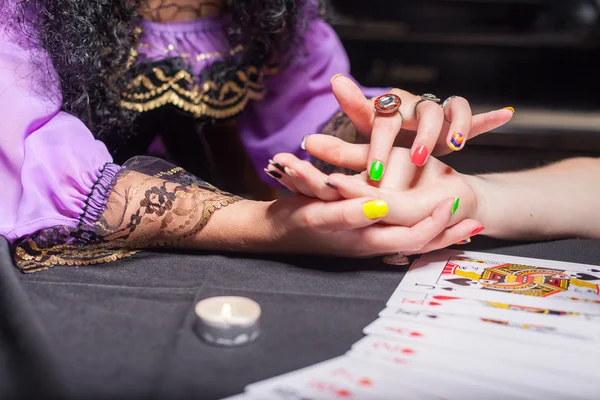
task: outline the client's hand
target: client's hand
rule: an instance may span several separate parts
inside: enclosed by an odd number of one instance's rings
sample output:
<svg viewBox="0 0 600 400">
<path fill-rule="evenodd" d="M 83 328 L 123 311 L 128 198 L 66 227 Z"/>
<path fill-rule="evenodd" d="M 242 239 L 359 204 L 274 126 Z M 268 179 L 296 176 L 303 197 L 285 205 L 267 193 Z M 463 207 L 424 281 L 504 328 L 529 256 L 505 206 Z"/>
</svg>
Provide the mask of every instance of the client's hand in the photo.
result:
<svg viewBox="0 0 600 400">
<path fill-rule="evenodd" d="M 371 197 L 385 200 L 389 205 L 390 212 L 382 221 L 388 224 L 407 226 L 413 226 L 431 214 L 438 203 L 449 197 L 460 199 L 460 206 L 446 224 L 449 228 L 440 233 L 434 242 L 424 245 L 418 252 L 424 252 L 447 246 L 481 232 L 482 227 L 479 222 L 468 218 L 475 215 L 477 208 L 477 199 L 471 187 L 461 175 L 436 159 L 432 159 L 425 168 L 416 168 L 409 160 L 406 149 L 394 148 L 390 160 L 390 170 L 382 180 L 378 188 L 370 185 L 366 172 L 353 176 L 346 176 L 341 174 L 325 175 L 308 162 L 299 160 L 295 156 L 285 153 L 276 155 L 269 169 L 278 171 L 281 176 L 280 181 L 293 191 L 309 196 L 331 201 L 364 197 Z M 368 145 L 356 145 L 347 143 L 339 139 L 323 135 L 313 135 L 306 140 L 306 148 L 311 154 L 332 164 L 356 170 L 365 170 L 368 157 Z"/>
<path fill-rule="evenodd" d="M 202 231 L 203 240 L 193 247 L 219 250 L 270 253 L 300 253 L 365 257 L 402 252 L 413 253 L 418 252 L 428 244 L 440 248 L 450 244 L 456 239 L 443 233 L 451 219 L 454 199 L 448 198 L 443 200 L 433 208 L 432 213 L 410 227 L 384 225 L 380 223 L 392 214 L 401 219 L 404 213 L 402 209 L 396 210 L 378 197 L 365 196 L 328 202 L 296 195 L 285 197 L 272 202 L 240 201 L 225 208 L 214 214 L 210 222 Z M 463 221 L 452 228 L 458 236 L 467 235 L 474 222 Z"/>
</svg>

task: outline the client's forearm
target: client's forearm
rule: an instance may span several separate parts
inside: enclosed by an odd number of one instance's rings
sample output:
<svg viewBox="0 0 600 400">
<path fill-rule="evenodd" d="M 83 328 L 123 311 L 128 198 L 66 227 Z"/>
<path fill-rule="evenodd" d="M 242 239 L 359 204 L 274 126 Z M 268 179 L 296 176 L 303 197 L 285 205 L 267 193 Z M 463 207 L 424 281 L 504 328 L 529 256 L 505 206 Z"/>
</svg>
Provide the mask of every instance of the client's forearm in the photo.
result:
<svg viewBox="0 0 600 400">
<path fill-rule="evenodd" d="M 584 158 L 576 158 L 563 161 L 544 167 L 522 172 L 470 176 L 466 178 L 477 193 L 478 201 L 478 210 L 475 218 L 482 222 L 486 229 L 486 234 L 494 237 L 516 239 L 544 239 L 568 237 L 600 238 L 600 159 Z"/>
</svg>

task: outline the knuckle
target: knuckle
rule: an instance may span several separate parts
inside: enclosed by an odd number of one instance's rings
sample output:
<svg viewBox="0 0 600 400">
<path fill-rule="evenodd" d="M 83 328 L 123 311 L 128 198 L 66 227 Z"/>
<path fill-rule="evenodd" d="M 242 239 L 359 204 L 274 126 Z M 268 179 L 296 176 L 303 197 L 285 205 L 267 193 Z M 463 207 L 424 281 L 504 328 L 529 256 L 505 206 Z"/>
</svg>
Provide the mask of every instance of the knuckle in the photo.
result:
<svg viewBox="0 0 600 400">
<path fill-rule="evenodd" d="M 415 253 L 424 248 L 428 241 L 428 237 L 427 239 L 424 235 L 417 233 L 413 233 L 410 238 L 407 244 L 407 248 L 406 250 L 411 252 L 415 252 Z"/>
<path fill-rule="evenodd" d="M 346 207 L 339 207 L 338 215 L 338 219 L 343 226 L 347 227 L 351 227 L 355 225 L 354 219 L 350 210 Z"/>
<path fill-rule="evenodd" d="M 343 153 L 340 145 L 336 143 L 336 144 L 332 145 L 327 151 L 329 160 L 331 164 L 339 165 L 341 162 L 343 158 Z"/>
<path fill-rule="evenodd" d="M 460 96 L 454 99 L 457 102 L 455 103 L 462 105 L 470 106 L 470 105 L 469 101 L 465 98 L 461 96 Z"/>
<path fill-rule="evenodd" d="M 375 119 L 373 130 L 373 135 L 377 134 L 377 132 L 386 131 L 393 131 L 395 128 L 395 119 L 397 119 L 393 116 L 379 116 L 379 117 Z"/>
<path fill-rule="evenodd" d="M 421 103 L 420 103 L 418 111 L 423 112 L 430 114 L 432 114 L 430 113 L 442 115 L 442 108 L 436 103 L 432 101 L 425 101 Z"/>
<path fill-rule="evenodd" d="M 273 157 L 273 161 L 277 162 L 284 165 L 288 165 L 294 162 L 295 156 L 289 153 L 279 153 Z"/>
<path fill-rule="evenodd" d="M 313 166 L 309 161 L 303 160 L 298 163 L 298 166 L 304 170 L 308 170 L 313 168 Z"/>
<path fill-rule="evenodd" d="M 309 229 L 310 230 L 315 230 L 319 229 L 321 219 L 314 213 L 314 209 L 310 209 L 301 214 L 301 222 L 304 227 Z"/>
<path fill-rule="evenodd" d="M 403 252 L 403 253 L 407 253 L 416 254 L 425 246 L 423 246 L 417 243 L 411 243 L 410 245 L 406 246 Z"/>
</svg>

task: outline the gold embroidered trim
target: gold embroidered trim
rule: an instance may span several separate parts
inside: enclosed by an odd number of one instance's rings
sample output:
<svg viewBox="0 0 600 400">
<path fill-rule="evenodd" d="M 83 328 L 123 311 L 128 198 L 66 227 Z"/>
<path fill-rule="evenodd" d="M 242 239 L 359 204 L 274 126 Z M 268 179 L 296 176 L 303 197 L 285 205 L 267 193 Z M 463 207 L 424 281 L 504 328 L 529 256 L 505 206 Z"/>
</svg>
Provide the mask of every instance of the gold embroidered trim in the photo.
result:
<svg viewBox="0 0 600 400">
<path fill-rule="evenodd" d="M 67 245 L 53 247 L 51 251 L 40 249 L 34 242 L 30 244 L 32 254 L 27 253 L 23 247 L 18 247 L 15 252 L 15 260 L 19 269 L 26 273 L 32 273 L 46 270 L 54 266 L 85 266 L 111 262 L 130 257 L 142 250 L 99 248 L 86 248 L 76 247 L 76 253 Z"/>
<path fill-rule="evenodd" d="M 226 53 L 218 52 L 200 53 L 193 55 L 187 52 L 172 54 L 169 53 L 176 52 L 176 48 L 173 44 L 169 44 L 166 48 L 160 49 L 164 54 L 174 57 L 180 57 L 184 59 L 188 59 L 193 58 L 198 62 L 210 59 L 224 57 Z M 233 56 L 238 53 L 244 50 L 244 48 L 241 44 L 228 51 L 228 55 Z M 148 43 L 141 42 L 138 46 L 138 48 L 152 48 L 157 49 L 159 48 Z"/>
<path fill-rule="evenodd" d="M 242 111 L 250 100 L 259 100 L 265 97 L 265 89 L 262 83 L 264 75 L 273 75 L 279 72 L 279 67 L 266 66 L 260 70 L 254 66 L 250 66 L 243 70 L 238 71 L 235 78 L 219 86 L 213 81 L 209 80 L 203 83 L 201 89 L 191 74 L 185 70 L 181 70 L 169 77 L 164 70 L 158 67 L 152 69 L 152 74 L 140 74 L 133 79 L 127 91 L 122 94 L 121 107 L 140 113 L 147 112 L 166 105 L 172 105 L 192 114 L 196 118 L 205 116 L 220 119 L 228 118 L 236 115 Z M 138 47 L 151 47 L 149 43 L 139 43 L 143 31 L 141 27 L 136 27 L 133 32 L 134 36 L 134 45 L 130 50 L 129 57 L 127 63 L 127 69 L 131 69 L 139 55 Z M 199 61 L 215 58 L 222 57 L 222 52 L 196 54 L 195 59 Z M 243 51 L 244 47 L 239 45 L 228 52 L 232 56 Z M 174 45 L 171 44 L 163 50 L 166 54 L 176 50 Z M 192 55 L 188 53 L 183 53 L 178 56 L 188 60 Z"/>
<path fill-rule="evenodd" d="M 242 111 L 250 100 L 261 100 L 265 94 L 265 89 L 262 83 L 264 72 L 253 66 L 249 66 L 244 70 L 238 71 L 234 80 L 229 81 L 219 86 L 213 81 L 205 81 L 200 88 L 190 73 L 185 70 L 180 70 L 170 77 L 162 68 L 154 67 L 151 74 L 140 74 L 132 80 L 129 91 L 122 94 L 121 107 L 141 113 L 149 111 L 165 105 L 170 104 L 190 113 L 197 118 L 204 116 L 220 119 L 231 117 Z"/>
</svg>

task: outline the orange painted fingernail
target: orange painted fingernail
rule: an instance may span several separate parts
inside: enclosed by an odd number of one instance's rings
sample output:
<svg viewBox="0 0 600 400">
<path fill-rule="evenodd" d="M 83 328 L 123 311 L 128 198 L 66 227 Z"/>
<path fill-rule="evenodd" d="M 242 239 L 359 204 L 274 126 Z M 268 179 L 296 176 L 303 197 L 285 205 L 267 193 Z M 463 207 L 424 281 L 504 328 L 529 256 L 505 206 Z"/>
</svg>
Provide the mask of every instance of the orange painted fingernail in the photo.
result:
<svg viewBox="0 0 600 400">
<path fill-rule="evenodd" d="M 331 78 L 330 82 L 333 83 L 334 80 L 340 77 L 345 76 L 343 74 L 339 73 L 335 75 Z"/>
<path fill-rule="evenodd" d="M 509 107 L 502 108 L 505 110 L 508 110 L 512 112 L 513 114 L 515 113 L 515 109 L 514 108 L 509 106 Z"/>
</svg>

